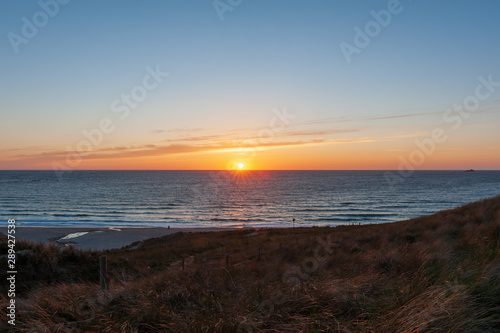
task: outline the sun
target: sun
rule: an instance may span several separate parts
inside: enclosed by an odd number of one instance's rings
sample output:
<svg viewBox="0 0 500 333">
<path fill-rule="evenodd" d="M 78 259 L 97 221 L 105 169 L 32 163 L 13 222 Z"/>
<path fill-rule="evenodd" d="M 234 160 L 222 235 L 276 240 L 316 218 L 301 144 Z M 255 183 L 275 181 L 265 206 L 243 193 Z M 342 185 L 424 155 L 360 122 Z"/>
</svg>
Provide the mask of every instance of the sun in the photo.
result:
<svg viewBox="0 0 500 333">
<path fill-rule="evenodd" d="M 245 169 L 244 168 L 244 164 L 242 163 L 238 163 L 237 166 L 239 170 Z"/>
</svg>

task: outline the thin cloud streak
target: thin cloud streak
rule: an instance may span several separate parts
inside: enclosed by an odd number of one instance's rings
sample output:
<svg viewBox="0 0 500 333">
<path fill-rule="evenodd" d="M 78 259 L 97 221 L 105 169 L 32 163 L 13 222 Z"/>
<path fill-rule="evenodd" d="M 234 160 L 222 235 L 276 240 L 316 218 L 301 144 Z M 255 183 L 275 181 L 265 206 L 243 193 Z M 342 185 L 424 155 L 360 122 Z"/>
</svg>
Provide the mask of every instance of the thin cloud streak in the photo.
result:
<svg viewBox="0 0 500 333">
<path fill-rule="evenodd" d="M 163 140 L 166 142 L 190 142 L 207 141 L 211 140 L 216 141 L 228 141 L 228 139 L 236 141 L 259 140 L 260 137 L 257 135 L 249 136 L 241 139 L 241 135 L 231 134 L 217 134 L 215 135 L 209 135 L 199 136 L 185 137 L 169 139 Z M 326 130 L 307 130 L 291 132 L 284 132 L 281 134 L 275 136 L 284 138 L 288 137 L 303 136 L 321 136 L 341 134 L 360 132 L 363 129 L 328 129 Z"/>
<path fill-rule="evenodd" d="M 213 143 L 197 145 L 176 144 L 164 145 L 145 145 L 128 147 L 122 146 L 97 149 L 87 152 L 52 151 L 35 154 L 23 154 L 12 156 L 20 160 L 34 160 L 38 159 L 49 160 L 54 160 L 64 159 L 70 153 L 78 154 L 83 160 L 93 160 L 131 158 L 163 156 L 179 154 L 194 154 L 224 152 L 234 152 L 252 149 L 261 150 L 316 145 L 326 145 L 376 142 L 385 141 L 391 141 L 395 139 L 425 135 L 422 131 L 418 133 L 413 133 L 382 137 L 366 137 L 354 138 L 332 139 L 316 138 L 312 140 L 290 141 L 283 141 L 262 143 L 255 140 L 226 140 Z"/>
<path fill-rule="evenodd" d="M 160 129 L 152 130 L 151 133 L 159 134 L 164 133 L 169 133 L 188 132 L 196 132 L 206 130 L 203 128 L 174 128 L 176 129 L 164 130 Z"/>
<path fill-rule="evenodd" d="M 165 134 L 187 133 L 186 137 L 168 138 L 162 141 L 170 144 L 148 144 L 136 146 L 119 146 L 93 149 L 87 152 L 72 152 L 77 154 L 84 160 L 95 160 L 165 156 L 179 154 L 198 154 L 224 152 L 234 152 L 251 149 L 257 149 L 262 150 L 266 149 L 289 148 L 310 145 L 328 145 L 347 144 L 389 141 L 427 135 L 427 132 L 418 132 L 398 134 L 380 137 L 374 136 L 367 136 L 355 138 L 341 138 L 333 139 L 328 136 L 366 132 L 367 127 L 344 129 L 335 128 L 307 129 L 308 125 L 320 124 L 324 127 L 329 122 L 350 121 L 344 117 L 337 117 L 307 121 L 290 125 L 294 130 L 287 129 L 277 132 L 274 138 L 275 142 L 263 143 L 257 132 L 265 128 L 232 130 L 221 134 L 194 135 L 190 136 L 191 132 L 200 132 L 202 128 L 180 128 L 168 130 L 155 130 L 154 133 Z M 32 146 L 24 149 L 18 148 L 4 149 L 0 151 L 6 152 L 13 152 L 32 151 L 33 153 L 18 154 L 9 156 L 9 160 L 28 161 L 44 161 L 51 162 L 65 159 L 71 152 L 60 150 L 37 152 L 45 148 L 38 146 Z M 430 115 L 443 114 L 439 112 L 427 112 L 367 118 L 364 120 L 381 120 L 393 118 L 407 118 Z M 490 107 L 470 114 L 493 113 L 500 113 L 498 108 Z M 246 137 L 243 133 L 252 131 L 252 135 Z M 316 136 L 317 138 L 306 140 L 306 137 Z M 488 149 L 497 149 L 500 147 L 488 147 Z M 303 137 L 295 141 L 289 139 Z M 376 126 L 369 129 L 376 129 Z M 500 102 L 496 101 L 491 104 Z"/>
<path fill-rule="evenodd" d="M 121 147 L 119 148 L 115 147 L 96 150 L 79 154 L 82 160 L 113 159 L 147 157 L 163 156 L 179 154 L 208 153 L 227 151 L 232 151 L 240 149 L 256 148 L 256 149 L 285 147 L 290 146 L 299 146 L 311 144 L 318 144 L 318 140 L 314 140 L 309 142 L 303 141 L 268 143 L 256 145 L 250 143 L 244 144 L 229 143 L 217 145 L 195 146 L 183 145 L 151 146 L 152 145 L 125 148 Z M 59 151 L 52 151 L 38 154 L 28 155 L 26 154 L 13 156 L 21 160 L 58 160 L 66 157 L 70 153 L 75 153 L 77 152 Z"/>
</svg>

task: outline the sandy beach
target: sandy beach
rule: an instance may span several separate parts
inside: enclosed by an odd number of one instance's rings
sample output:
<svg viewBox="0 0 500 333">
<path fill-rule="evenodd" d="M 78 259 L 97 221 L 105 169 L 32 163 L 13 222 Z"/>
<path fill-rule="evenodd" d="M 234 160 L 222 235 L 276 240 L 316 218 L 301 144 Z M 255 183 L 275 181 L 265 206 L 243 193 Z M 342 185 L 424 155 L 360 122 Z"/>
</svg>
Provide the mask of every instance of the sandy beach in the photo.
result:
<svg viewBox="0 0 500 333">
<path fill-rule="evenodd" d="M 37 242 L 52 243 L 62 246 L 72 245 L 78 248 L 86 250 L 97 250 L 114 249 L 129 245 L 135 242 L 151 238 L 159 237 L 179 232 L 209 232 L 227 230 L 227 228 L 181 228 L 129 227 L 120 228 L 116 227 L 16 227 L 16 239 L 25 239 Z M 3 234 L 7 234 L 7 228 L 3 227 L 0 230 Z"/>
</svg>

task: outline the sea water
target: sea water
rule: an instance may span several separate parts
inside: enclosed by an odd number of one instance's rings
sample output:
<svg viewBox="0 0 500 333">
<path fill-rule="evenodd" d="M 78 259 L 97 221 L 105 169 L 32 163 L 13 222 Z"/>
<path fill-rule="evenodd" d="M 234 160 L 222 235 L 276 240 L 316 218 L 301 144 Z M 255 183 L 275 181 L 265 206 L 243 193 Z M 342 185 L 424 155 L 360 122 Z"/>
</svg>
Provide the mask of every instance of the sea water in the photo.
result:
<svg viewBox="0 0 500 333">
<path fill-rule="evenodd" d="M 402 176 L 388 177 L 386 171 L 132 171 L 72 171 L 61 178 L 52 171 L 0 171 L 0 220 L 15 219 L 18 226 L 122 226 L 197 227 L 268 227 L 291 226 L 318 226 L 393 222 L 431 214 L 485 198 L 500 195 L 500 171 L 418 171 Z"/>
</svg>

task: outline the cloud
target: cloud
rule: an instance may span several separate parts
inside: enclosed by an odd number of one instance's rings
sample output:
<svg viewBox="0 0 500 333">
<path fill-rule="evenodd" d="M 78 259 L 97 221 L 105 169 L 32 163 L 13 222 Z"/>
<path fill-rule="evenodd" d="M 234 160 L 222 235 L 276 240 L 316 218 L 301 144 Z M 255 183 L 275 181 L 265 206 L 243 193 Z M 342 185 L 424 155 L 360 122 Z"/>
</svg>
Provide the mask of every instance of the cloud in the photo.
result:
<svg viewBox="0 0 500 333">
<path fill-rule="evenodd" d="M 426 112 L 414 113 L 398 115 L 393 115 L 385 116 L 375 117 L 365 118 L 368 120 L 384 120 L 388 119 L 405 118 L 417 117 L 431 115 L 442 115 L 444 111 L 437 111 L 433 112 Z"/>
<path fill-rule="evenodd" d="M 326 137 L 328 136 L 362 132 L 368 129 L 367 127 L 355 126 L 347 129 L 331 128 L 325 128 L 335 123 L 355 122 L 364 121 L 375 121 L 393 119 L 441 115 L 447 110 L 443 109 L 438 111 L 418 112 L 371 117 L 350 118 L 346 116 L 317 119 L 305 121 L 299 123 L 295 122 L 287 126 L 287 128 L 281 131 L 276 131 L 274 138 L 278 138 L 284 140 L 288 138 L 314 136 Z M 218 134 L 192 135 L 197 132 L 207 129 L 197 128 L 180 128 L 165 130 L 154 130 L 153 133 L 168 134 L 164 142 L 179 144 L 191 145 L 197 143 L 201 144 L 203 143 L 221 146 L 221 142 L 226 142 L 232 140 L 239 142 L 246 140 L 259 140 L 259 135 L 260 131 L 268 127 L 243 128 L 235 129 Z M 416 133 L 402 134 L 391 137 L 385 137 L 384 139 L 391 139 L 420 136 L 426 134 L 422 132 Z M 500 112 L 500 110 L 493 108 L 475 111 L 474 113 L 495 113 Z M 322 128 L 318 129 L 319 124 Z"/>
<path fill-rule="evenodd" d="M 0 152 L 7 152 L 24 151 L 40 151 L 48 149 L 46 148 L 48 147 L 38 146 L 28 146 L 30 147 L 20 148 L 16 148 L 0 149 Z"/>
<path fill-rule="evenodd" d="M 376 140 L 372 138 L 358 138 L 356 139 L 342 139 L 332 140 L 328 141 L 329 143 L 336 144 L 359 143 L 366 143 L 375 142 Z"/>
<path fill-rule="evenodd" d="M 160 129 L 152 130 L 151 133 L 159 134 L 164 133 L 170 133 L 189 132 L 196 132 L 206 130 L 203 128 L 177 128 L 173 129 L 165 130 Z"/>
<path fill-rule="evenodd" d="M 25 154 L 12 156 L 19 159 L 45 159 L 58 160 L 62 158 L 66 158 L 69 154 L 75 154 L 80 156 L 83 160 L 98 159 L 110 159 L 134 157 L 138 157 L 155 156 L 203 151 L 205 149 L 184 145 L 168 145 L 164 146 L 152 145 L 141 145 L 143 146 L 120 147 L 114 147 L 95 149 L 89 152 L 56 151 L 52 151 L 35 154 Z"/>
<path fill-rule="evenodd" d="M 51 151 L 34 154 L 23 154 L 12 156 L 19 160 L 28 160 L 47 161 L 49 162 L 64 159 L 71 154 L 76 154 L 83 160 L 93 160 L 135 158 L 140 158 L 181 154 L 227 152 L 251 149 L 271 149 L 283 147 L 289 147 L 309 145 L 315 145 L 327 143 L 325 139 L 317 138 L 309 141 L 290 141 L 259 143 L 245 140 L 223 141 L 214 144 L 194 145 L 177 144 L 163 145 L 145 145 L 125 147 L 111 147 L 96 149 L 90 152 L 80 152 L 82 153 L 67 151 Z"/>
<path fill-rule="evenodd" d="M 323 130 L 307 130 L 291 132 L 288 132 L 284 135 L 289 136 L 304 136 L 333 135 L 338 134 L 353 133 L 361 131 L 363 129 L 327 129 Z"/>
<path fill-rule="evenodd" d="M 221 142 L 225 143 L 230 141 L 235 142 L 243 142 L 253 140 L 262 141 L 262 138 L 257 130 L 255 134 L 244 136 L 240 133 L 236 135 L 236 130 L 222 134 L 207 135 L 170 138 L 163 141 L 168 142 L 205 142 L 209 144 L 220 144 Z M 280 131 L 275 133 L 274 137 L 283 139 L 300 136 L 324 136 L 358 132 L 363 129 L 322 129 L 318 130 Z"/>
<path fill-rule="evenodd" d="M 421 131 L 422 132 L 408 133 L 404 134 L 400 134 L 389 136 L 382 137 L 382 138 L 387 139 L 396 139 L 403 138 L 418 137 L 427 135 L 430 133 Z"/>
<path fill-rule="evenodd" d="M 266 149 L 286 148 L 313 145 L 328 145 L 362 143 L 393 140 L 410 137 L 421 136 L 427 134 L 423 132 L 400 134 L 390 136 L 326 139 L 330 135 L 335 135 L 362 132 L 362 128 L 354 129 L 311 129 L 297 130 L 288 132 L 284 131 L 282 135 L 275 137 L 269 142 L 259 136 L 244 137 L 229 133 L 197 136 L 190 136 L 183 138 L 163 140 L 169 144 L 148 144 L 133 146 L 97 147 L 87 152 L 73 152 L 65 150 L 55 150 L 36 153 L 19 154 L 11 157 L 20 160 L 49 161 L 65 160 L 69 154 L 76 154 L 83 160 L 93 160 L 137 158 L 174 155 L 179 154 L 193 154 L 223 152 L 236 152 L 251 149 L 261 150 Z M 299 136 L 303 140 L 290 140 Z M 315 136 L 310 139 L 304 139 L 309 136 Z"/>
<path fill-rule="evenodd" d="M 445 110 L 437 112 L 426 112 L 353 119 L 346 117 L 327 118 L 293 123 L 280 131 L 276 130 L 271 142 L 266 142 L 265 138 L 259 137 L 260 131 L 268 127 L 252 128 L 244 128 L 229 130 L 222 133 L 206 133 L 197 136 L 198 132 L 208 130 L 201 128 L 190 128 L 158 129 L 151 132 L 166 135 L 158 144 L 146 144 L 131 146 L 97 147 L 88 152 L 83 152 L 79 154 L 83 160 L 95 160 L 136 158 L 175 155 L 175 154 L 196 154 L 220 152 L 236 152 L 245 149 L 270 149 L 316 145 L 330 145 L 364 143 L 396 140 L 427 135 L 427 132 L 419 132 L 405 133 L 383 136 L 366 135 L 368 129 L 373 130 L 377 129 L 376 125 L 368 127 L 354 126 L 350 128 L 332 128 L 334 123 L 354 121 L 373 120 L 373 121 L 396 118 L 406 118 L 442 114 Z M 0 151 L 14 153 L 9 158 L 24 161 L 30 160 L 38 162 L 44 161 L 49 162 L 65 160 L 70 152 L 63 150 L 54 150 L 50 151 L 43 147 L 33 146 L 24 149 L 20 148 L 5 149 Z M 487 109 L 482 109 L 473 113 L 499 113 L 498 108 L 491 107 Z M 355 133 L 361 133 L 356 137 L 350 137 Z M 491 147 L 490 149 L 498 149 L 498 147 Z M 363 132 L 365 132 L 365 136 L 361 136 Z"/>
<path fill-rule="evenodd" d="M 196 142 L 201 141 L 218 140 L 227 139 L 229 135 L 225 134 L 218 134 L 214 135 L 208 135 L 198 136 L 184 137 L 169 139 L 164 140 L 164 141 L 169 142 Z"/>
</svg>

